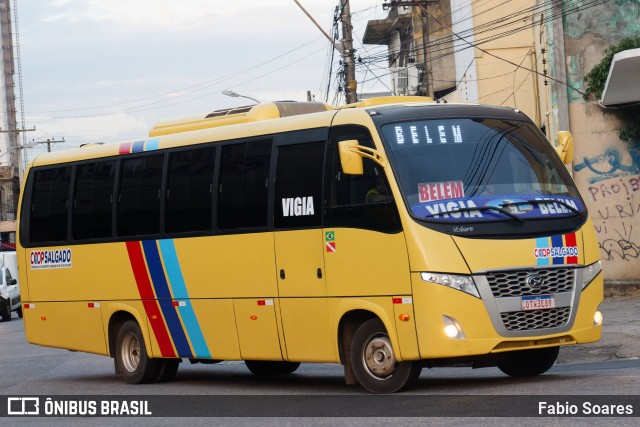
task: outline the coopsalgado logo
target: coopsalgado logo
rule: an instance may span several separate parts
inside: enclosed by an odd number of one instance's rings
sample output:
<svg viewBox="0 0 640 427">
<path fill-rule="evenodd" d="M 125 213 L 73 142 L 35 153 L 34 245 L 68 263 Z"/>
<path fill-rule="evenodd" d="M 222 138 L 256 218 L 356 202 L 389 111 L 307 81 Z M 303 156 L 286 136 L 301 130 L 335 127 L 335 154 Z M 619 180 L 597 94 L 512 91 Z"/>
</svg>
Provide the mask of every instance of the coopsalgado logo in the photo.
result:
<svg viewBox="0 0 640 427">
<path fill-rule="evenodd" d="M 72 267 L 72 252 L 70 248 L 65 249 L 45 250 L 32 251 L 30 255 L 30 267 L 32 270 L 39 269 L 47 269 L 70 268 Z"/>
</svg>

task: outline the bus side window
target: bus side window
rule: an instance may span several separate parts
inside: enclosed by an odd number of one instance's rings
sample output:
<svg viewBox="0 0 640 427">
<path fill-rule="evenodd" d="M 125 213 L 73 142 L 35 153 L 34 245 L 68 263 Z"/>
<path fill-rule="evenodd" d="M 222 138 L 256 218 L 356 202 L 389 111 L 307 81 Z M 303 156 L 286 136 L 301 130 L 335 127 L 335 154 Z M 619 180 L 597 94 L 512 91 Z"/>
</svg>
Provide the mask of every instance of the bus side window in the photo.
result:
<svg viewBox="0 0 640 427">
<path fill-rule="evenodd" d="M 169 233 L 205 231 L 211 229 L 214 167 L 215 155 L 215 147 L 207 147 L 190 150 L 185 150 L 169 153 L 166 201 L 166 220 L 165 229 Z"/>
<path fill-rule="evenodd" d="M 226 145 L 222 147 L 220 168 L 219 191 L 217 216 L 219 229 L 231 229 L 261 227 L 266 227 L 268 222 L 268 182 L 271 153 L 271 140 Z"/>
<path fill-rule="evenodd" d="M 279 229 L 309 227 L 321 227 L 321 212 L 320 205 L 324 164 L 325 142 L 312 142 L 301 144 L 289 145 L 277 147 L 277 158 L 274 205 L 274 228 Z"/>
<path fill-rule="evenodd" d="M 49 168 L 35 172 L 33 193 L 30 216 L 30 229 L 29 244 L 41 244 L 49 242 L 67 241 L 68 209 L 69 205 L 68 201 L 71 177 L 71 166 Z"/>
<path fill-rule="evenodd" d="M 126 159 L 122 160 L 121 165 L 117 226 L 118 236 L 132 236 L 158 234 L 160 229 L 160 190 L 162 178 L 164 154 L 155 154 Z"/>
<path fill-rule="evenodd" d="M 369 229 L 386 232 L 397 232 L 401 230 L 400 219 L 383 171 L 376 163 L 367 158 L 363 159 L 363 175 L 349 175 L 343 173 L 337 148 L 338 141 L 356 139 L 361 145 L 371 148 L 376 148 L 369 132 L 366 128 L 355 126 L 339 126 L 331 129 L 330 144 L 328 155 L 331 166 L 327 172 L 333 177 L 331 184 L 332 192 L 330 196 L 325 193 L 325 207 L 330 206 L 326 209 L 325 226 L 344 226 Z"/>
<path fill-rule="evenodd" d="M 81 164 L 77 166 L 76 173 L 73 209 L 72 234 L 74 240 L 112 237 L 112 197 L 116 166 L 116 162 L 112 160 Z"/>
</svg>

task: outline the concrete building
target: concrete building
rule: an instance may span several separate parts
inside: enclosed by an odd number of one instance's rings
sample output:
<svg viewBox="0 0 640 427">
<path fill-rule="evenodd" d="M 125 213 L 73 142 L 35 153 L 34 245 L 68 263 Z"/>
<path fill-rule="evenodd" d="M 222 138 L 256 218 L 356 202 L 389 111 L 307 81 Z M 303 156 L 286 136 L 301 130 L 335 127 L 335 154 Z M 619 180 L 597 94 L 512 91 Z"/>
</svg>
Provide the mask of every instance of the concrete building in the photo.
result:
<svg viewBox="0 0 640 427">
<path fill-rule="evenodd" d="M 391 89 L 394 95 L 418 95 L 440 97 L 456 88 L 454 68 L 453 45 L 449 33 L 445 28 L 451 24 L 451 12 L 448 1 L 430 1 L 418 2 L 421 6 L 401 6 L 412 2 L 391 2 L 387 18 L 369 21 L 363 39 L 364 44 L 387 46 L 388 56 L 388 66 L 391 72 Z"/>
</svg>

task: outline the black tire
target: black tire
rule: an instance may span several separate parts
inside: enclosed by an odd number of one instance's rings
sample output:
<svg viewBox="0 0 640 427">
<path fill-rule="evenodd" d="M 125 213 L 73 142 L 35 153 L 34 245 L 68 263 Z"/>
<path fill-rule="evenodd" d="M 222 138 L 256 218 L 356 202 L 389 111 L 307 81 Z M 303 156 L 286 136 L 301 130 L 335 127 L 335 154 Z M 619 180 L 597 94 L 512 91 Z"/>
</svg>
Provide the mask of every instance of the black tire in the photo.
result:
<svg viewBox="0 0 640 427">
<path fill-rule="evenodd" d="M 160 366 L 156 380 L 156 382 L 166 382 L 172 380 L 176 374 L 178 370 L 181 359 L 159 359 Z"/>
<path fill-rule="evenodd" d="M 0 317 L 1 317 L 3 321 L 10 321 L 11 319 L 11 313 L 10 302 L 7 300 L 2 299 L 0 302 Z"/>
<path fill-rule="evenodd" d="M 16 310 L 19 317 L 19 318 L 23 318 L 22 305 L 20 305 L 17 310 Z"/>
<path fill-rule="evenodd" d="M 513 377 L 530 377 L 540 375 L 548 371 L 555 363 L 559 353 L 559 347 L 552 347 L 548 348 L 517 351 L 504 355 L 505 359 L 498 364 L 498 368 L 504 373 Z"/>
<path fill-rule="evenodd" d="M 160 359 L 153 359 L 149 358 L 139 324 L 132 320 L 128 320 L 119 328 L 116 344 L 115 362 L 118 371 L 126 382 L 132 384 L 139 384 L 154 382 L 158 377 L 161 365 Z"/>
<path fill-rule="evenodd" d="M 248 369 L 256 376 L 279 376 L 291 374 L 297 370 L 300 365 L 300 362 L 276 361 L 251 361 L 247 360 L 245 363 Z"/>
<path fill-rule="evenodd" d="M 357 328 L 352 340 L 350 358 L 353 371 L 360 384 L 371 393 L 393 393 L 412 385 L 418 378 L 422 369 L 421 365 L 416 362 L 398 362 L 384 325 L 378 318 L 367 320 Z"/>
</svg>

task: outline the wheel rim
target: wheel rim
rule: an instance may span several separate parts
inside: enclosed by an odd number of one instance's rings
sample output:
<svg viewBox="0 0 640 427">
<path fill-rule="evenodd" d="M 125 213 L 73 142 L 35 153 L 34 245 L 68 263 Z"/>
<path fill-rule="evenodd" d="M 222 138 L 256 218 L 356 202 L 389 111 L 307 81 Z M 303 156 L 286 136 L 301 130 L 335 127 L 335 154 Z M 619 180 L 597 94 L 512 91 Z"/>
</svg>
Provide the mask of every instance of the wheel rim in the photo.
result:
<svg viewBox="0 0 640 427">
<path fill-rule="evenodd" d="M 132 372 L 136 371 L 140 361 L 140 344 L 136 336 L 132 333 L 128 333 L 123 340 L 121 351 L 121 359 L 123 363 L 124 367 L 128 372 Z"/>
<path fill-rule="evenodd" d="M 397 361 L 391 343 L 387 335 L 377 334 L 370 337 L 367 341 L 363 349 L 362 357 L 363 361 L 363 365 L 369 375 L 376 379 L 385 379 L 392 375 L 396 371 Z"/>
</svg>

